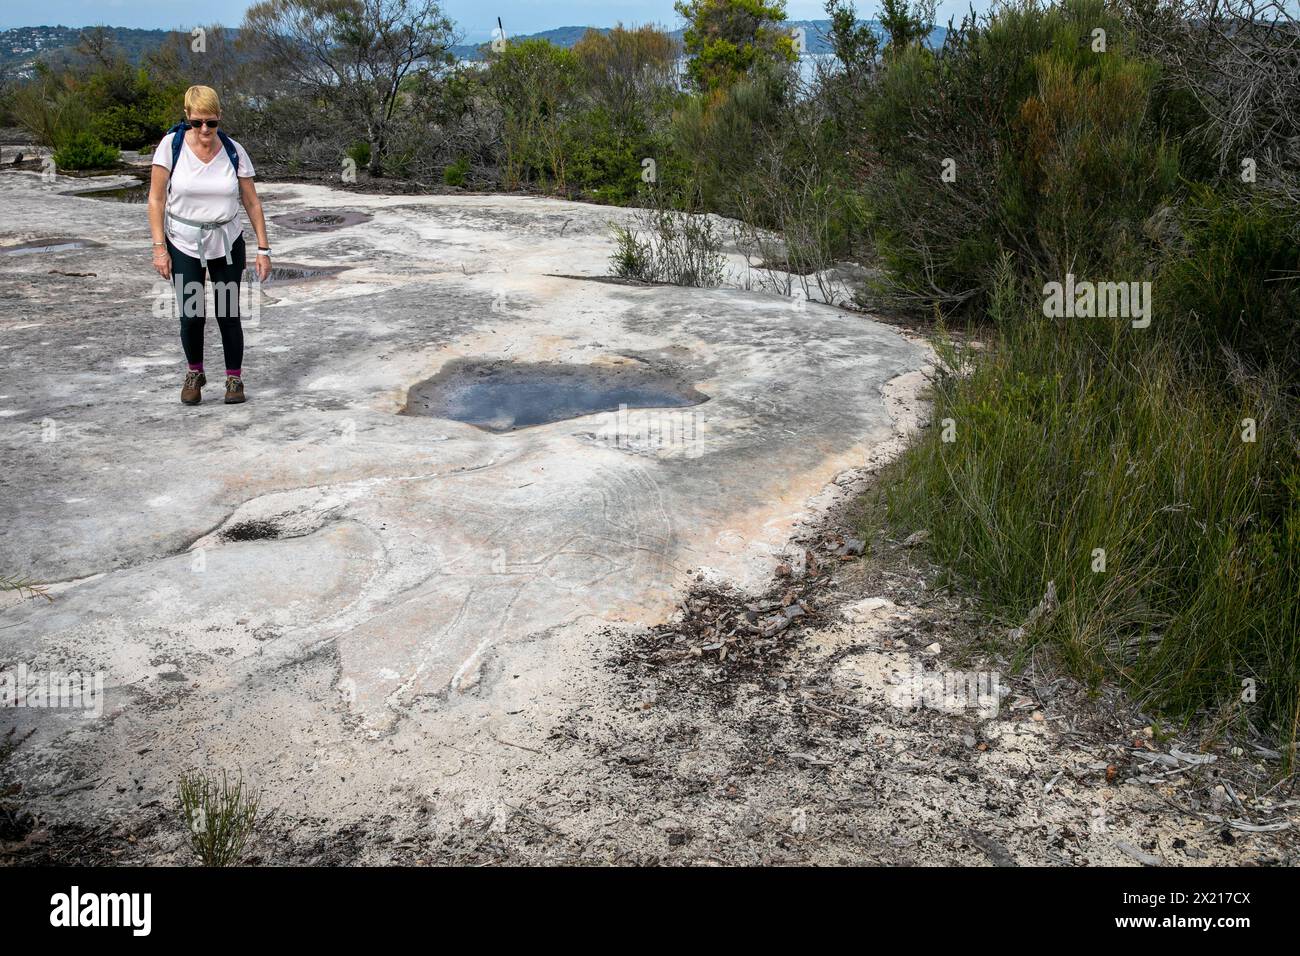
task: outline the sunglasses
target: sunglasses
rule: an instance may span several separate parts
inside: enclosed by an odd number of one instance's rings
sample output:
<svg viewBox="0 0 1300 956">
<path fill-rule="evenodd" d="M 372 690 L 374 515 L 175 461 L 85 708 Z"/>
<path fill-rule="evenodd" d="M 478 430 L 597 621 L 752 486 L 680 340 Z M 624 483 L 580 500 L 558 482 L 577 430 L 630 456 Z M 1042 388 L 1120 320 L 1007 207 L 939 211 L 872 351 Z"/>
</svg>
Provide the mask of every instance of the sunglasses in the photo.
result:
<svg viewBox="0 0 1300 956">
<path fill-rule="evenodd" d="M 216 129 L 220 126 L 220 121 L 216 119 L 200 119 L 196 120 L 186 120 L 191 128 L 198 129 L 205 127 L 212 129 Z"/>
</svg>

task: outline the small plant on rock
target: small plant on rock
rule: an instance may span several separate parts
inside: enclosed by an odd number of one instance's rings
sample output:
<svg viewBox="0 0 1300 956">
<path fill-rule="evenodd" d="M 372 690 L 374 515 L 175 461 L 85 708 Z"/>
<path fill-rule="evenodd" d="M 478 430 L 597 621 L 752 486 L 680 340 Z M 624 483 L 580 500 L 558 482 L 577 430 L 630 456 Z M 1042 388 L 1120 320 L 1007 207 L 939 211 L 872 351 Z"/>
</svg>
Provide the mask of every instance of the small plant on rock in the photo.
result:
<svg viewBox="0 0 1300 956">
<path fill-rule="evenodd" d="M 612 224 L 616 248 L 610 260 L 612 274 L 620 278 L 693 287 L 716 287 L 723 283 L 726 261 L 721 250 L 721 239 L 709 217 L 662 208 L 636 209 L 630 226 Z"/>
<path fill-rule="evenodd" d="M 181 777 L 178 788 L 181 816 L 189 834 L 191 847 L 202 864 L 208 866 L 229 866 L 238 864 L 256 824 L 259 808 L 260 792 L 246 791 L 242 775 L 232 783 L 223 770 L 219 783 L 213 775 L 190 771 Z"/>
</svg>

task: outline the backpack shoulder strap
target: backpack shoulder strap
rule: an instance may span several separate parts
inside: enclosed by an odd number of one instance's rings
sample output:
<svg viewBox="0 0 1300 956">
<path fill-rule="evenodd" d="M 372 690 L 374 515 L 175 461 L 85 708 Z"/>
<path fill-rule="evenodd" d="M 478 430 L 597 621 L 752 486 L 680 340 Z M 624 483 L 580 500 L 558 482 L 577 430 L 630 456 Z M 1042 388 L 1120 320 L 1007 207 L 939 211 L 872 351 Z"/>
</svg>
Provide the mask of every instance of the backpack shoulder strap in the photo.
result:
<svg viewBox="0 0 1300 956">
<path fill-rule="evenodd" d="M 172 135 L 171 152 L 172 159 L 171 170 L 174 172 L 184 140 L 185 133 L 188 128 L 188 123 L 182 122 L 169 129 L 165 135 Z"/>
<path fill-rule="evenodd" d="M 220 140 L 224 147 L 237 176 L 239 172 L 239 162 L 238 153 L 234 141 L 222 130 L 218 128 L 217 132 Z"/>
</svg>

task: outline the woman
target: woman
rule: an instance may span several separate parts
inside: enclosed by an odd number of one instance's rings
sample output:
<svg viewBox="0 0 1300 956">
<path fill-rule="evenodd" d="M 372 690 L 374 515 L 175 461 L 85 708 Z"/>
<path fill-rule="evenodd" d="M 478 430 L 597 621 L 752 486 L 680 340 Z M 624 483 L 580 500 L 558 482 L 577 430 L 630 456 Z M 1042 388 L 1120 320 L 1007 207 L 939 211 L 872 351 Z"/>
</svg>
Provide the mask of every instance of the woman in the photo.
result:
<svg viewBox="0 0 1300 956">
<path fill-rule="evenodd" d="M 254 168 L 244 148 L 219 130 L 221 111 L 217 93 L 207 86 L 191 86 L 184 99 L 186 121 L 169 131 L 154 153 L 148 215 L 153 238 L 153 266 L 161 277 L 175 283 L 181 319 L 181 339 L 188 366 L 180 400 L 187 405 L 199 405 L 206 378 L 204 372 L 205 280 L 211 279 L 226 368 L 226 404 L 246 401 L 242 376 L 243 338 L 239 312 L 240 284 L 247 256 L 238 208 L 241 202 L 257 235 L 256 276 L 264 282 L 271 272 L 270 249 L 262 207 L 253 182 Z"/>
</svg>

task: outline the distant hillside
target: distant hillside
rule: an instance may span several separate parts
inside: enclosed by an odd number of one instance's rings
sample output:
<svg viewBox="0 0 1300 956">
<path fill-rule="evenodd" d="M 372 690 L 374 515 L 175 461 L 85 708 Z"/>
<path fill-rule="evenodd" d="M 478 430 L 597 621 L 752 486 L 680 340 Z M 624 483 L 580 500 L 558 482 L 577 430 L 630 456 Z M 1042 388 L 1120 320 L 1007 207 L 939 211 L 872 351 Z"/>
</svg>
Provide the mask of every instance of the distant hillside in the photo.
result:
<svg viewBox="0 0 1300 956">
<path fill-rule="evenodd" d="M 790 29 L 804 27 L 807 53 L 814 55 L 825 55 L 833 52 L 828 38 L 831 20 L 791 20 L 786 22 Z M 534 34 L 515 36 L 508 36 L 513 40 L 544 39 L 564 48 L 572 47 L 590 28 L 602 33 L 610 33 L 610 28 L 592 28 L 577 26 L 566 26 Z M 460 59 L 476 60 L 482 58 L 485 45 L 466 44 L 453 47 L 453 53 Z M 936 26 L 929 39 L 930 46 L 941 46 L 946 36 L 946 28 Z M 868 24 L 878 36 L 884 37 L 883 28 L 875 21 L 861 21 Z M 684 28 L 668 31 L 679 42 L 683 40 Z"/>
<path fill-rule="evenodd" d="M 30 76 L 37 59 L 43 59 L 52 65 L 64 64 L 73 57 L 82 29 L 59 26 L 18 27 L 0 32 L 0 72 L 12 76 Z M 171 31 L 108 27 L 109 31 L 118 46 L 132 62 L 139 63 L 144 54 L 160 46 Z M 807 52 L 814 55 L 827 54 L 832 50 L 826 36 L 830 20 L 787 21 L 790 28 L 804 27 L 806 34 Z M 510 40 L 543 39 L 565 48 L 572 47 L 590 28 L 582 26 L 565 26 L 533 34 L 510 36 Z M 464 44 L 453 47 L 453 53 L 460 59 L 476 60 L 482 58 L 484 45 Z M 944 28 L 936 28 L 930 39 L 932 45 L 942 44 L 945 33 Z M 679 28 L 670 33 L 680 41 L 684 32 Z M 876 22 L 869 23 L 878 34 L 883 33 Z M 597 28 L 603 33 L 609 33 L 609 28 Z"/>
<path fill-rule="evenodd" d="M 36 60 L 42 59 L 54 66 L 66 62 L 73 56 L 83 29 L 60 26 L 17 27 L 0 32 L 0 69 L 9 75 L 30 76 Z M 144 54 L 159 47 L 171 31 L 110 27 L 109 31 L 117 45 L 132 62 L 138 63 Z"/>
</svg>

